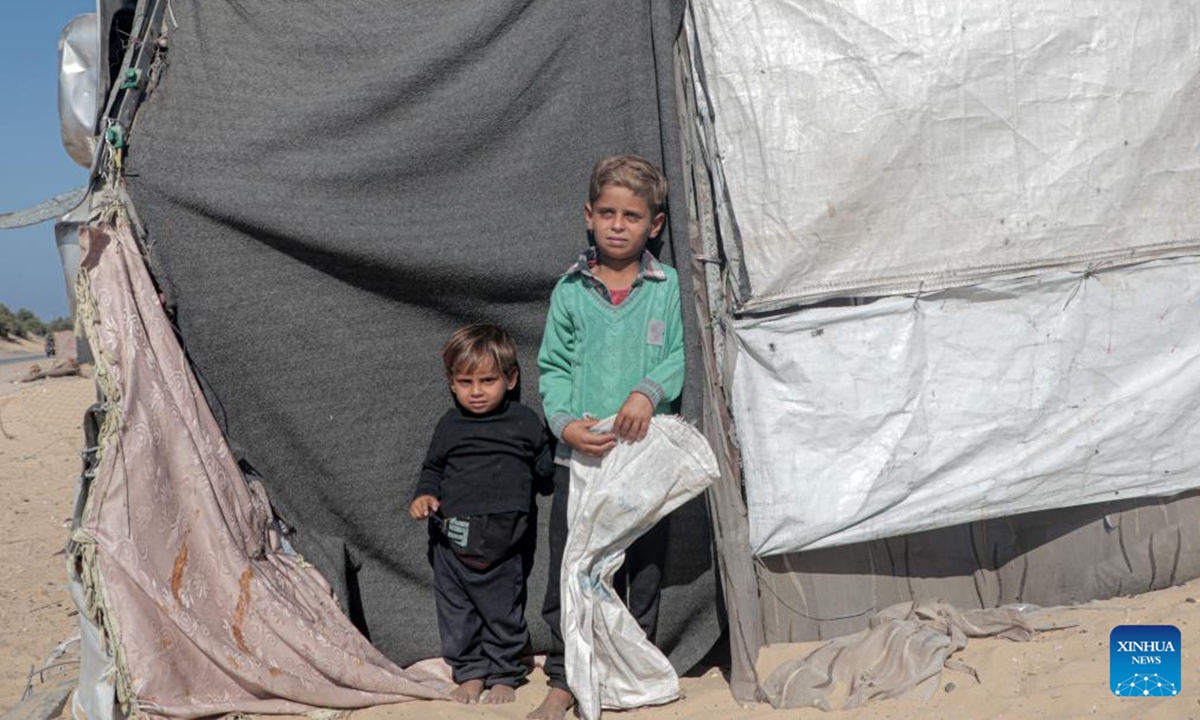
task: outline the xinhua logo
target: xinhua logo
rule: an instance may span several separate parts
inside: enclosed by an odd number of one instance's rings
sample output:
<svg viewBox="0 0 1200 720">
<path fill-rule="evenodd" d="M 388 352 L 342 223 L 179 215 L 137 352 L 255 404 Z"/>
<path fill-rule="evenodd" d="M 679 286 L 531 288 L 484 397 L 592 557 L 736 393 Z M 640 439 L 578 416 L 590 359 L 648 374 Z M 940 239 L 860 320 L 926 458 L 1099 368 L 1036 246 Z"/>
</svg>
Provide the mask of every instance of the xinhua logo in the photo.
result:
<svg viewBox="0 0 1200 720">
<path fill-rule="evenodd" d="M 1124 697 L 1153 696 L 1157 697 L 1178 695 L 1181 688 L 1181 636 L 1178 627 L 1167 625 L 1124 625 L 1114 628 L 1110 635 L 1110 688 L 1115 695 Z"/>
</svg>

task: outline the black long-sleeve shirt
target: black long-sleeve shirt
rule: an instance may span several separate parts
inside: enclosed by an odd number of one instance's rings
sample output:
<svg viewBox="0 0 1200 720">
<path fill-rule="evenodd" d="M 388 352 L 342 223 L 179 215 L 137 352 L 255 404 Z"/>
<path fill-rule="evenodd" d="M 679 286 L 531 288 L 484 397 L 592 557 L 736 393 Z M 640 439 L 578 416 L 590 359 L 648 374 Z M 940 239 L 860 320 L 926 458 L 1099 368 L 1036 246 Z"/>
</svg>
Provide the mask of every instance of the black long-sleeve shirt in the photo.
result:
<svg viewBox="0 0 1200 720">
<path fill-rule="evenodd" d="M 432 495 L 440 500 L 442 516 L 453 517 L 511 512 L 530 512 L 536 480 L 553 477 L 553 450 L 550 435 L 536 414 L 520 403 L 506 400 L 494 411 L 485 415 L 472 415 L 457 405 L 445 413 L 436 426 L 414 495 Z"/>
</svg>

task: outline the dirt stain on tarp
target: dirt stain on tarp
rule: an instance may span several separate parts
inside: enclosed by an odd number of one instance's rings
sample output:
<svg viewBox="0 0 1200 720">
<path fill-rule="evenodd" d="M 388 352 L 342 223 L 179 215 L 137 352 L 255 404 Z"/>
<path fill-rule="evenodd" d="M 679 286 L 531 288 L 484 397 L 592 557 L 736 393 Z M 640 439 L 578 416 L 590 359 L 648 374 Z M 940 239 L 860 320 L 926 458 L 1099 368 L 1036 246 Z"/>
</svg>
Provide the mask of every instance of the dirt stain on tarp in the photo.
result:
<svg viewBox="0 0 1200 720">
<path fill-rule="evenodd" d="M 188 559 L 188 533 L 185 533 L 184 539 L 181 545 L 174 563 L 170 585 L 172 594 L 177 604 L 182 606 L 181 595 L 181 591 L 183 576 Z"/>
<path fill-rule="evenodd" d="M 249 654 L 250 652 L 242 630 L 242 626 L 251 601 L 250 584 L 253 574 L 252 568 L 247 567 L 239 577 L 240 595 L 236 606 L 234 620 L 232 626 L 232 633 L 238 648 L 244 653 Z"/>
</svg>

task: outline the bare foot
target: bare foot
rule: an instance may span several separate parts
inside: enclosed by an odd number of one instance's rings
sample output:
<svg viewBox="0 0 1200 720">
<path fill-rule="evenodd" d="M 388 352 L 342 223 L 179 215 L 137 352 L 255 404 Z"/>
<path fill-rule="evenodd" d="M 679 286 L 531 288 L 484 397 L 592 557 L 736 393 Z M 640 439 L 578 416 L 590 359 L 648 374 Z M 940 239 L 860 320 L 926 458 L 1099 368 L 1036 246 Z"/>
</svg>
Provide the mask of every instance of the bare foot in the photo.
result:
<svg viewBox="0 0 1200 720">
<path fill-rule="evenodd" d="M 506 685 L 498 684 L 488 689 L 487 693 L 481 701 L 484 704 L 503 704 L 515 702 L 515 688 Z"/>
<path fill-rule="evenodd" d="M 569 691 L 559 688 L 552 687 L 538 707 L 526 715 L 527 720 L 563 720 L 567 712 L 575 703 L 575 699 Z"/>
<path fill-rule="evenodd" d="M 460 703 L 469 704 L 477 703 L 484 688 L 484 683 L 482 679 L 473 679 L 460 684 L 455 690 L 450 693 L 450 698 Z"/>
</svg>

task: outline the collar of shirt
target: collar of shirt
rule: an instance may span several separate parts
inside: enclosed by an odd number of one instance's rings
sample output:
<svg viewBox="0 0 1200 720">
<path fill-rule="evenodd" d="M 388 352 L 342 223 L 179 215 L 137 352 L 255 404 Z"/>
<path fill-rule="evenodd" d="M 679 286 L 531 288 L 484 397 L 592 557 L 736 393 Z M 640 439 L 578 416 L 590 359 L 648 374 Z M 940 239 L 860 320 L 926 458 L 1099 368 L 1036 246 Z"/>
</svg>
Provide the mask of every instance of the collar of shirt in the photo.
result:
<svg viewBox="0 0 1200 720">
<path fill-rule="evenodd" d="M 608 303 L 613 304 L 613 298 L 607 286 L 593 274 L 593 269 L 598 263 L 598 255 L 595 247 L 590 247 L 582 253 L 574 264 L 566 270 L 566 275 L 577 274 L 585 278 L 588 285 Z M 648 250 L 644 250 L 640 260 L 640 265 L 638 274 L 631 285 L 630 292 L 642 284 L 644 280 L 653 280 L 660 281 L 666 279 L 666 275 L 657 259 Z"/>
<path fill-rule="evenodd" d="M 644 250 L 640 260 L 640 270 L 631 287 L 637 287 L 644 280 L 666 280 L 666 275 L 660 263 L 649 250 Z M 598 263 L 597 249 L 589 246 L 567 270 L 564 275 L 579 274 L 599 284 L 604 285 L 595 276 L 592 270 Z"/>
</svg>

